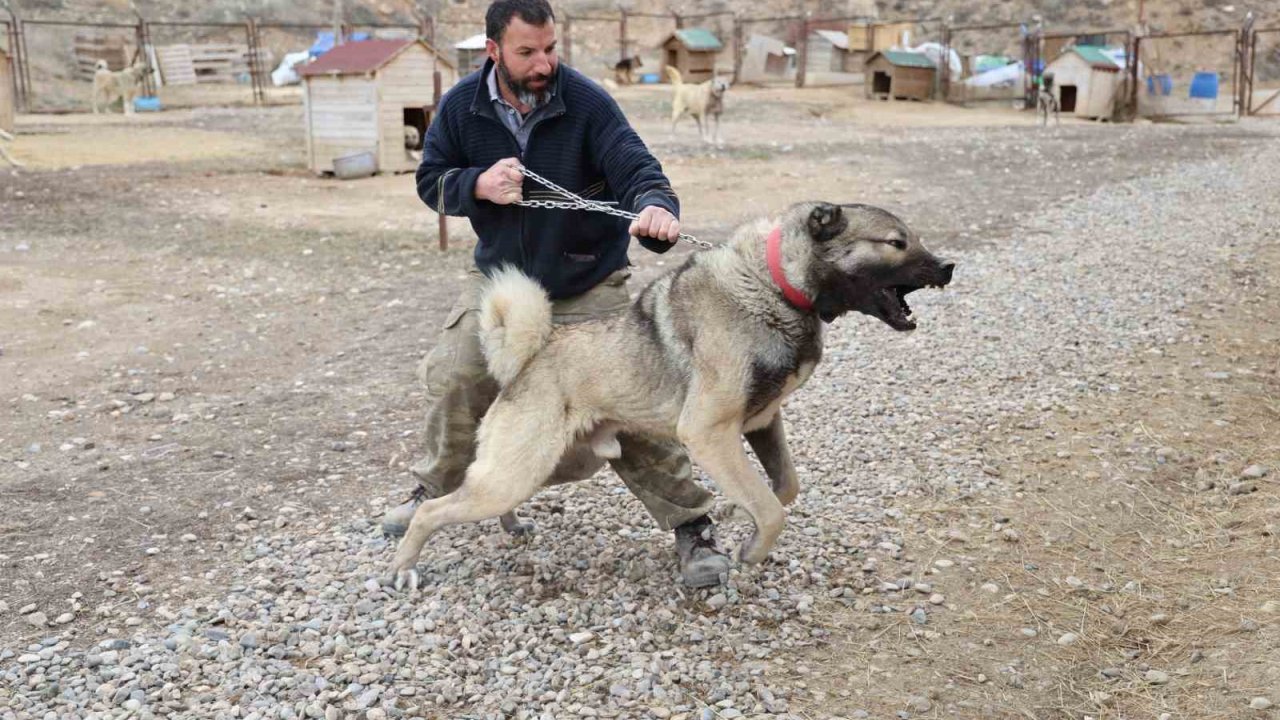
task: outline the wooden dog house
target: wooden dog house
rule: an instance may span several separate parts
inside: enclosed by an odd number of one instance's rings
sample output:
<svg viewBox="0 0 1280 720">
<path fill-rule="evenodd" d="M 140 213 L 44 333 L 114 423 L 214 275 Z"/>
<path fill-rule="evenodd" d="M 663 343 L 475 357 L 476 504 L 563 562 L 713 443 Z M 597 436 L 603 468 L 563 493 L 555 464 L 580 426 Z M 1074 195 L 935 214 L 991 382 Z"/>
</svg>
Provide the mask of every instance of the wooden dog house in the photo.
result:
<svg viewBox="0 0 1280 720">
<path fill-rule="evenodd" d="M 1053 92 L 1058 102 L 1061 113 L 1090 118 L 1110 118 L 1114 110 L 1117 92 L 1122 80 L 1121 73 L 1122 67 L 1098 47 L 1077 45 L 1057 57 L 1045 67 L 1044 74 L 1053 76 Z"/>
<path fill-rule="evenodd" d="M 415 170 L 418 162 L 408 151 L 419 150 L 435 108 L 433 97 L 433 73 L 440 72 L 443 92 L 457 82 L 457 71 L 455 65 L 423 40 L 374 39 L 343 44 L 296 70 L 304 81 L 304 115 L 306 119 L 309 168 L 318 173 L 332 172 L 334 158 L 366 151 L 375 152 L 378 172 L 405 172 Z M 418 129 L 418 148 L 405 148 L 405 125 Z"/>
<path fill-rule="evenodd" d="M 709 30 L 702 28 L 689 28 L 674 31 L 662 44 L 662 65 L 660 73 L 661 82 L 667 82 L 666 66 L 675 67 L 680 73 L 684 82 L 696 84 L 712 79 L 715 75 L 717 54 L 724 48 L 722 42 Z"/>
<path fill-rule="evenodd" d="M 870 98 L 893 99 L 929 100 L 933 97 L 936 71 L 935 63 L 922 53 L 885 50 L 875 52 L 867 59 L 865 73 L 866 96 Z"/>
</svg>

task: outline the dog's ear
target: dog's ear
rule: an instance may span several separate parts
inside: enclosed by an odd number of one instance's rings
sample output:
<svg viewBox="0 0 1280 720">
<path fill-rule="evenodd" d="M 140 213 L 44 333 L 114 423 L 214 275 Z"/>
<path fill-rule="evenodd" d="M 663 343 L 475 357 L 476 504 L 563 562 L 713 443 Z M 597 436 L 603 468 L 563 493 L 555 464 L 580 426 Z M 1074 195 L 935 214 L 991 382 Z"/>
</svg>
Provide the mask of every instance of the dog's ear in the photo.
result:
<svg viewBox="0 0 1280 720">
<path fill-rule="evenodd" d="M 818 242 L 826 242 L 842 234 L 848 228 L 848 221 L 839 205 L 822 202 L 817 204 L 811 212 L 807 222 L 809 234 Z"/>
</svg>

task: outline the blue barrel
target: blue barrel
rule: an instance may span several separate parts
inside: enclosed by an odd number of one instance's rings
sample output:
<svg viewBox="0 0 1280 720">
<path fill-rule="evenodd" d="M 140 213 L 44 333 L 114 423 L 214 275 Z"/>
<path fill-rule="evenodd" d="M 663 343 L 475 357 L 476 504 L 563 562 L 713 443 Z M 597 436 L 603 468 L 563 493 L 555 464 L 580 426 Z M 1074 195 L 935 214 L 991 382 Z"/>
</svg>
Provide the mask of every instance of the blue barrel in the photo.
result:
<svg viewBox="0 0 1280 720">
<path fill-rule="evenodd" d="M 1219 86 L 1219 75 L 1215 72 L 1197 72 L 1194 76 L 1190 85 L 1189 93 L 1191 98 L 1214 99 L 1218 98 Z"/>
</svg>

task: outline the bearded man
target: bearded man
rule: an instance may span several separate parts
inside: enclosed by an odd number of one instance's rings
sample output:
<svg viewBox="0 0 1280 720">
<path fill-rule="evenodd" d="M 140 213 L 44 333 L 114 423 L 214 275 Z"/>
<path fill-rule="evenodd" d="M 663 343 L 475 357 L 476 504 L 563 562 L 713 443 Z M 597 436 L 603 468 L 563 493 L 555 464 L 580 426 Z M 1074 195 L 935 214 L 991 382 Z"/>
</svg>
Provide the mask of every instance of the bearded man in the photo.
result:
<svg viewBox="0 0 1280 720">
<path fill-rule="evenodd" d="M 497 0 L 486 13 L 487 63 L 446 93 L 429 128 L 416 178 L 420 198 L 439 214 L 468 217 L 477 236 L 474 269 L 445 322 L 438 341 L 419 369 L 430 404 L 426 424 L 426 456 L 411 469 L 419 484 L 408 501 L 384 514 L 383 530 L 392 537 L 402 536 L 421 501 L 456 491 L 475 456 L 475 430 L 500 389 L 486 368 L 478 336 L 479 294 L 487 273 L 509 264 L 538 281 L 552 298 L 556 323 L 575 323 L 629 310 L 629 238 L 651 251 L 663 253 L 679 238 L 679 202 L 659 164 L 629 124 L 614 100 L 596 83 L 557 61 L 555 15 L 546 0 Z M 731 563 L 717 546 L 708 515 L 714 497 L 693 480 L 690 462 L 680 445 L 621 435 L 621 456 L 609 463 L 662 529 L 673 530 L 682 581 L 697 588 L 722 583 Z M 546 189 L 523 181 L 522 166 L 580 195 L 638 213 L 634 222 L 601 213 L 525 207 L 515 203 Z M 507 532 L 527 533 L 532 526 L 510 513 L 501 520 Z M 563 468 L 563 480 L 573 480 L 573 468 Z"/>
</svg>

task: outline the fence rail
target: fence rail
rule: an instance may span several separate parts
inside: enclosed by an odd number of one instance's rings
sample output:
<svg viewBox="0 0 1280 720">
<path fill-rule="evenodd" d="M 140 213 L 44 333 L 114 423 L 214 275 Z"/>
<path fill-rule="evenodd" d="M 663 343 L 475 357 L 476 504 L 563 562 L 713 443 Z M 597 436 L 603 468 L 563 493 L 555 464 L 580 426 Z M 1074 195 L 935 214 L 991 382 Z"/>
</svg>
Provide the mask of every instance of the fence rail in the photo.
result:
<svg viewBox="0 0 1280 720">
<path fill-rule="evenodd" d="M 747 42 L 746 30 L 753 27 L 780 28 L 794 46 L 795 85 L 803 88 L 814 69 L 807 67 L 811 33 L 842 23 L 861 25 L 871 38 L 876 28 L 911 26 L 935 34 L 942 51 L 935 78 L 935 90 L 943 100 L 956 97 L 953 86 L 961 79 L 952 73 L 950 57 L 962 38 L 979 34 L 993 44 L 992 34 L 1005 34 L 1005 42 L 1017 32 L 1026 71 L 1020 93 L 1030 101 L 1036 91 L 1035 77 L 1048 51 L 1073 38 L 1092 36 L 1122 37 L 1125 50 L 1125 101 L 1136 109 L 1140 105 L 1143 66 L 1149 79 L 1160 70 L 1158 59 L 1161 47 L 1204 38 L 1222 38 L 1222 48 L 1215 53 L 1216 71 L 1223 80 L 1230 77 L 1232 104 L 1230 111 L 1215 104 L 1212 110 L 1177 107 L 1156 114 L 1254 115 L 1280 115 L 1280 87 L 1257 89 L 1260 40 L 1280 59 L 1280 47 L 1272 51 L 1270 45 L 1280 41 L 1280 27 L 1252 28 L 1252 15 L 1241 28 L 1155 33 L 1134 37 L 1126 30 L 1088 31 L 1049 29 L 1027 22 L 1001 22 L 949 25 L 940 18 L 910 18 L 898 20 L 872 20 L 858 16 L 813 17 L 809 13 L 754 17 L 728 11 L 682 14 L 674 12 L 633 12 L 623 9 L 616 14 L 592 12 L 562 17 L 562 53 L 567 64 L 584 48 L 574 41 L 607 36 L 599 32 L 584 32 L 583 24 L 617 23 L 617 58 L 630 57 L 637 42 L 628 26 L 629 21 L 670 21 L 678 31 L 691 23 L 711 20 L 713 26 L 730 28 L 728 47 L 735 81 L 740 80 Z M 38 94 L 32 82 L 32 60 L 28 34 L 42 28 L 132 32 L 138 47 L 137 58 L 154 71 L 153 29 L 217 30 L 243 36 L 253 103 L 267 102 L 271 61 L 263 56 L 272 52 L 262 36 L 270 33 L 308 33 L 335 27 L 331 24 L 290 22 L 249 17 L 240 22 L 212 22 L 151 20 L 139 16 L 135 22 L 70 20 L 53 18 L 22 19 L 10 10 L 8 20 L 0 16 L 0 41 L 10 57 L 13 71 L 10 81 L 18 110 L 30 111 Z M 442 19 L 422 18 L 415 24 L 339 24 L 337 31 L 347 36 L 353 28 L 373 30 L 409 30 L 436 46 L 446 27 L 483 27 L 482 20 Z M 1232 38 L 1234 50 L 1225 52 L 1227 38 Z M 152 92 L 150 72 L 143 81 Z M 1264 58 L 1269 69 L 1274 62 L 1268 54 Z"/>
</svg>

